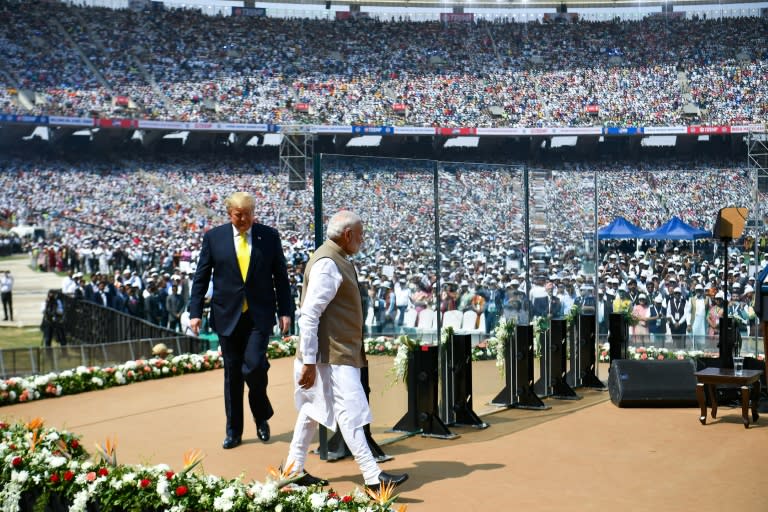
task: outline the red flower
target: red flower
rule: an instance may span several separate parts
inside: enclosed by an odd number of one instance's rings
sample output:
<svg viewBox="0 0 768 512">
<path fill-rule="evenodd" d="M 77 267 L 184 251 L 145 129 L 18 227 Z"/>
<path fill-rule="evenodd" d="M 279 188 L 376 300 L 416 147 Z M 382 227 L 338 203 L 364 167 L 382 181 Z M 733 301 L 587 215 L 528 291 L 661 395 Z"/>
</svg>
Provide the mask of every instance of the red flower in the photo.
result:
<svg viewBox="0 0 768 512">
<path fill-rule="evenodd" d="M 174 474 L 174 472 L 172 471 L 168 471 L 165 473 L 166 479 L 168 479 L 169 480 L 173 478 Z"/>
<path fill-rule="evenodd" d="M 72 439 L 70 443 L 70 447 L 73 449 L 78 449 L 79 447 L 79 441 L 75 439 Z"/>
<path fill-rule="evenodd" d="M 8 424 L 4 422 L 0 421 L 0 430 L 2 430 L 8 428 L 9 424 Z"/>
<path fill-rule="evenodd" d="M 109 472 L 106 468 L 100 468 L 97 473 L 98 473 L 99 476 L 106 476 L 110 473 Z"/>
<path fill-rule="evenodd" d="M 347 495 L 340 500 L 344 503 L 348 503 L 351 502 L 353 498 L 351 496 Z"/>
<path fill-rule="evenodd" d="M 71 470 L 67 470 L 64 474 L 64 476 L 63 477 L 65 481 L 70 481 L 74 478 L 75 474 Z"/>
<path fill-rule="evenodd" d="M 142 479 L 140 482 L 141 489 L 142 488 L 147 488 L 151 483 L 152 482 L 148 479 Z"/>
<path fill-rule="evenodd" d="M 176 488 L 175 492 L 176 496 L 180 497 L 186 495 L 189 489 L 185 486 L 181 485 Z"/>
<path fill-rule="evenodd" d="M 646 353 L 642 353 L 641 355 L 641 359 L 644 360 L 646 360 L 648 357 Z"/>
<path fill-rule="evenodd" d="M 60 480 L 59 475 L 55 473 L 50 476 L 50 482 L 54 484 L 57 484 Z"/>
<path fill-rule="evenodd" d="M 328 495 L 328 499 L 331 499 L 338 498 L 338 494 L 334 493 L 336 492 L 330 491 Z"/>
<path fill-rule="evenodd" d="M 12 464 L 12 466 L 16 467 L 21 466 L 22 462 L 23 462 L 21 457 L 19 456 L 17 456 L 13 458 L 11 462 Z"/>
</svg>

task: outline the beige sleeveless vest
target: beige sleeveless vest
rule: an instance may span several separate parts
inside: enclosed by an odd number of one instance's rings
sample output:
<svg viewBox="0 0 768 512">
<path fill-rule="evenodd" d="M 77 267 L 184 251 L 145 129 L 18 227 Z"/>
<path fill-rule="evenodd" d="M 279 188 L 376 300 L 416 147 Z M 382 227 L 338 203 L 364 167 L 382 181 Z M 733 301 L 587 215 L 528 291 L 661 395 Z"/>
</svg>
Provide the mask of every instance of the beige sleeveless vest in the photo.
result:
<svg viewBox="0 0 768 512">
<path fill-rule="evenodd" d="M 341 365 L 347 365 L 359 368 L 367 365 L 362 341 L 363 331 L 363 312 L 356 272 L 352 263 L 347 260 L 345 252 L 334 242 L 329 240 L 316 250 L 306 265 L 304 283 L 300 304 L 303 304 L 311 277 L 311 270 L 314 263 L 323 258 L 330 258 L 336 264 L 343 278 L 341 286 L 321 316 L 318 331 L 318 351 L 317 362 Z M 301 353 L 297 356 L 301 361 Z"/>
</svg>

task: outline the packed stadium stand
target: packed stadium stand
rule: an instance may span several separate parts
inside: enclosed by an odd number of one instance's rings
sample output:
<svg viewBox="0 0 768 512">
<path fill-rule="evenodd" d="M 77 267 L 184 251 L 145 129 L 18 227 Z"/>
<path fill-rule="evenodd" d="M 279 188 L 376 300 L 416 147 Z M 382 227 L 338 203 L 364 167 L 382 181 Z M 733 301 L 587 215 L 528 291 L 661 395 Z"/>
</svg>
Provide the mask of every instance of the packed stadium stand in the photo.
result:
<svg viewBox="0 0 768 512">
<path fill-rule="evenodd" d="M 743 124 L 764 122 L 768 111 L 767 18 L 686 19 L 682 17 L 647 17 L 639 21 L 555 23 L 496 23 L 384 22 L 363 17 L 345 20 L 282 19 L 265 17 L 208 16 L 192 10 L 119 10 L 81 7 L 55 2 L 18 2 L 0 1 L 0 111 L 18 114 L 147 118 L 203 122 L 213 121 L 290 124 L 296 123 L 475 127 L 662 126 L 696 124 Z"/>
</svg>

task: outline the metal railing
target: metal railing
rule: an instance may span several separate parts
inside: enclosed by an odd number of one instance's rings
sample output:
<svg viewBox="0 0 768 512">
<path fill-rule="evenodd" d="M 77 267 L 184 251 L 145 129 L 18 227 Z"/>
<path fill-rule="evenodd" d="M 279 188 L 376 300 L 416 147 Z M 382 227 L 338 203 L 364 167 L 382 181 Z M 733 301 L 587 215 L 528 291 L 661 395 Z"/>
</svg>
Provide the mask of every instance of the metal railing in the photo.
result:
<svg viewBox="0 0 768 512">
<path fill-rule="evenodd" d="M 64 312 L 63 318 L 57 326 L 63 333 L 67 343 L 63 346 L 39 347 L 0 350 L 0 378 L 41 374 L 75 368 L 79 366 L 96 366 L 103 367 L 152 356 L 152 347 L 158 343 L 164 343 L 177 354 L 186 353 L 199 353 L 211 347 L 209 341 L 195 336 L 179 333 L 128 314 L 87 301 L 73 298 L 64 294 L 59 290 L 50 290 L 57 300 L 61 300 Z"/>
<path fill-rule="evenodd" d="M 20 377 L 44 374 L 77 368 L 81 366 L 92 367 L 107 367 L 139 359 L 146 359 L 152 357 L 152 349 L 156 343 L 163 343 L 176 354 L 203 352 L 209 348 L 209 342 L 205 339 L 179 335 L 171 337 L 128 340 L 109 343 L 72 345 L 49 347 L 36 347 L 0 350 L 0 378 Z"/>
<path fill-rule="evenodd" d="M 97 344 L 139 339 L 155 339 L 182 336 L 182 334 L 134 316 L 84 300 L 80 300 L 66 295 L 57 290 L 53 290 L 62 302 L 64 309 L 64 318 L 62 326 L 68 340 L 74 340 L 80 344 Z"/>
</svg>

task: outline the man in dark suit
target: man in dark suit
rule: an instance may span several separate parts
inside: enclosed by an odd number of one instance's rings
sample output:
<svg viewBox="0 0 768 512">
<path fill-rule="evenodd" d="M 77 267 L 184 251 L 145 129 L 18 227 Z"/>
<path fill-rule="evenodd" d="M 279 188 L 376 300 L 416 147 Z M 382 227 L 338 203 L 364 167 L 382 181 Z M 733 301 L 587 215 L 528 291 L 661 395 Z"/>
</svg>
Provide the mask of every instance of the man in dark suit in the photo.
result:
<svg viewBox="0 0 768 512">
<path fill-rule="evenodd" d="M 553 294 L 554 288 L 553 283 L 547 283 L 545 287 L 546 296 L 541 297 L 537 297 L 533 300 L 532 309 L 533 316 L 539 316 L 549 319 L 562 317 L 561 306 L 561 302 L 559 298 Z"/>
<path fill-rule="evenodd" d="M 259 438 L 265 443 L 270 437 L 268 420 L 274 413 L 267 395 L 268 372 L 267 347 L 278 314 L 281 332 L 287 333 L 290 327 L 291 294 L 285 259 L 279 235 L 275 229 L 254 222 L 255 200 L 249 193 L 235 192 L 225 202 L 230 222 L 211 229 L 204 236 L 190 297 L 190 327 L 196 335 L 201 327 L 206 292 L 213 273 L 213 293 L 210 303 L 211 311 L 210 318 L 211 326 L 218 336 L 224 361 L 224 393 L 227 422 L 223 448 L 228 449 L 241 445 L 243 429 L 243 400 L 244 382 L 249 386 L 248 400 Z"/>
</svg>

